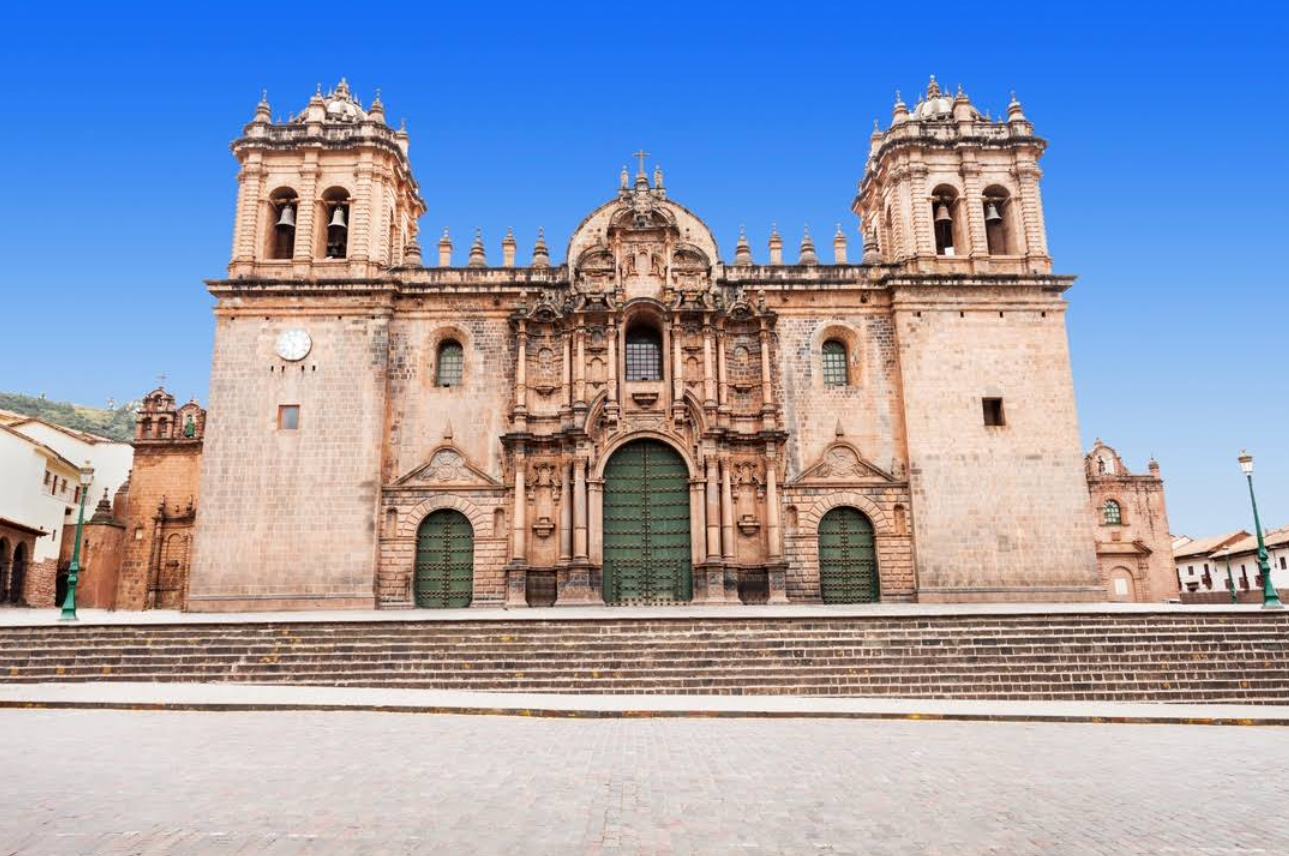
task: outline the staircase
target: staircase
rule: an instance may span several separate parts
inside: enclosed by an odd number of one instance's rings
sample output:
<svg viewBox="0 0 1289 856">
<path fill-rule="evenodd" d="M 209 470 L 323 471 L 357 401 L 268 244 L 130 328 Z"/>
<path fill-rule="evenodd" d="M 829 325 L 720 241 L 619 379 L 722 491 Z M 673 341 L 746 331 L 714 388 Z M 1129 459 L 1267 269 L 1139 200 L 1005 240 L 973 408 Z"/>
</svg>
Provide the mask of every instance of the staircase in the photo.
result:
<svg viewBox="0 0 1289 856">
<path fill-rule="evenodd" d="M 229 682 L 567 693 L 771 694 L 924 698 L 1269 703 L 1289 703 L 1289 613 L 1086 613 L 780 618 L 691 618 L 330 622 L 20 627 L 0 627 L 0 682 L 122 681 Z"/>
</svg>

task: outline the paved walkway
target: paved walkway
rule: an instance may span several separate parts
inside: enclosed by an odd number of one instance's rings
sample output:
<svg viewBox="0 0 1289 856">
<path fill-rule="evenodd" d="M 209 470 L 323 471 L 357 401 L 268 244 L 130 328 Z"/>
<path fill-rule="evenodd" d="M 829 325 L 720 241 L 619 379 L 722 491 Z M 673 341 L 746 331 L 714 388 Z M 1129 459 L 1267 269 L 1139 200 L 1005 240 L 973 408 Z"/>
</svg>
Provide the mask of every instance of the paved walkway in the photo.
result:
<svg viewBox="0 0 1289 856">
<path fill-rule="evenodd" d="M 934 700 L 882 698 L 829 698 L 784 696 L 598 695 L 507 693 L 386 688 L 352 688 L 215 683 L 209 684 L 93 682 L 89 683 L 0 684 L 0 708 L 81 708 L 138 710 L 157 709 L 227 711 L 377 711 L 407 713 L 474 714 L 583 718 L 669 718 L 673 717 L 907 719 L 978 721 L 1289 726 L 1289 706 L 1124 703 L 1104 702 Z"/>
<path fill-rule="evenodd" d="M 1260 605 L 1203 605 L 1112 603 L 983 604 L 874 604 L 841 606 L 816 604 L 641 607 L 613 607 L 603 606 L 505 609 L 501 608 L 446 609 L 356 610 L 234 613 L 197 613 L 162 610 L 133 611 L 79 610 L 79 625 L 230 624 L 286 622 L 475 621 L 513 621 L 590 620 L 636 618 L 810 618 L 863 616 L 1010 615 L 1040 614 L 1195 613 L 1261 612 Z M 0 626 L 44 626 L 60 624 L 58 609 L 0 608 Z"/>
<path fill-rule="evenodd" d="M 363 854 L 702 856 L 897 856 L 1204 856 L 1288 853 L 1289 729 L 811 720 L 573 720 L 351 713 L 238 713 L 0 710 L 0 853 L 27 856 L 162 854 L 169 856 L 359 856 Z"/>
</svg>

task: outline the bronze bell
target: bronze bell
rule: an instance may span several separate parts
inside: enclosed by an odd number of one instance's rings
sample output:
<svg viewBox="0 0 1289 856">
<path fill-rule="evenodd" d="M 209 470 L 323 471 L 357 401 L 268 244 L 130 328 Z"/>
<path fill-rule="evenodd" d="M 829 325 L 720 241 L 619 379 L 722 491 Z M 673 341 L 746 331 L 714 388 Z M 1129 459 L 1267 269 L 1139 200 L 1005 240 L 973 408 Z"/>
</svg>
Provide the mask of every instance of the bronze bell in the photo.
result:
<svg viewBox="0 0 1289 856">
<path fill-rule="evenodd" d="M 936 223 L 947 222 L 951 222 L 952 218 L 947 205 L 944 201 L 940 201 L 937 205 L 934 220 Z"/>
<path fill-rule="evenodd" d="M 328 225 L 330 227 L 337 227 L 343 229 L 347 228 L 343 206 L 335 206 L 332 217 Z"/>
<path fill-rule="evenodd" d="M 296 226 L 294 205 L 288 204 L 282 205 L 280 215 L 276 225 L 280 227 L 289 227 L 293 228 Z"/>
<path fill-rule="evenodd" d="M 1003 219 L 994 200 L 987 200 L 985 208 L 985 222 L 991 224 L 996 223 L 1000 223 Z"/>
</svg>

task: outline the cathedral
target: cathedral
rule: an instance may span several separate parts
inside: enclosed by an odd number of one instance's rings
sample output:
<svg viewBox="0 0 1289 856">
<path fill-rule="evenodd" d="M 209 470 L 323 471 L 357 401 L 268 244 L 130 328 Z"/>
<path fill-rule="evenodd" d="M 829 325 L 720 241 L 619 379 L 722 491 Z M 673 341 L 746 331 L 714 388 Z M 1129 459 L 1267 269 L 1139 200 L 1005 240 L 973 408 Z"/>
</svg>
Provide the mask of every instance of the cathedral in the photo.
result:
<svg viewBox="0 0 1289 856">
<path fill-rule="evenodd" d="M 838 164 L 838 172 L 864 173 L 850 206 L 859 240 L 854 250 L 840 227 L 822 252 L 807 232 L 789 259 L 776 229 L 760 259 L 740 233 L 730 255 L 641 151 L 569 236 L 559 265 L 539 232 L 526 265 L 508 233 L 496 264 L 477 233 L 461 265 L 446 231 L 428 265 L 417 229 L 428 198 L 411 170 L 409 133 L 388 126 L 380 97 L 365 107 L 343 80 L 285 121 L 274 121 L 265 98 L 231 148 L 241 167 L 228 277 L 206 283 L 216 299 L 214 351 L 186 606 L 197 611 L 670 604 L 1044 601 L 1105 601 L 1109 579 L 1099 559 L 1099 516 L 1080 444 L 1064 314 L 1072 276 L 1053 274 L 1045 232 L 1038 163 L 1046 147 L 1013 95 L 1004 118 L 992 119 L 933 80 L 911 107 L 897 97 L 889 126 L 871 134 L 865 164 Z M 1126 569 L 1136 600 L 1163 600 L 1170 581 L 1145 572 L 1142 548 Z"/>
</svg>

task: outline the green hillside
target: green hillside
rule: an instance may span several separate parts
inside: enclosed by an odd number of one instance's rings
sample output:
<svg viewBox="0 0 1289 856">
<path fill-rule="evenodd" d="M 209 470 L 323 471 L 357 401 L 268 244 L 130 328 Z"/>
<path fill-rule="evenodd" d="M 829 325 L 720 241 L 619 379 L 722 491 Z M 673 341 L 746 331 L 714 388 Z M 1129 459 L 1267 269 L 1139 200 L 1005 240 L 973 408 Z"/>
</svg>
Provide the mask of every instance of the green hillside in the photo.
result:
<svg viewBox="0 0 1289 856">
<path fill-rule="evenodd" d="M 131 402 L 114 409 L 98 408 L 58 401 L 20 394 L 0 392 L 0 409 L 38 417 L 52 423 L 116 440 L 129 441 L 133 436 L 137 403 Z"/>
</svg>

